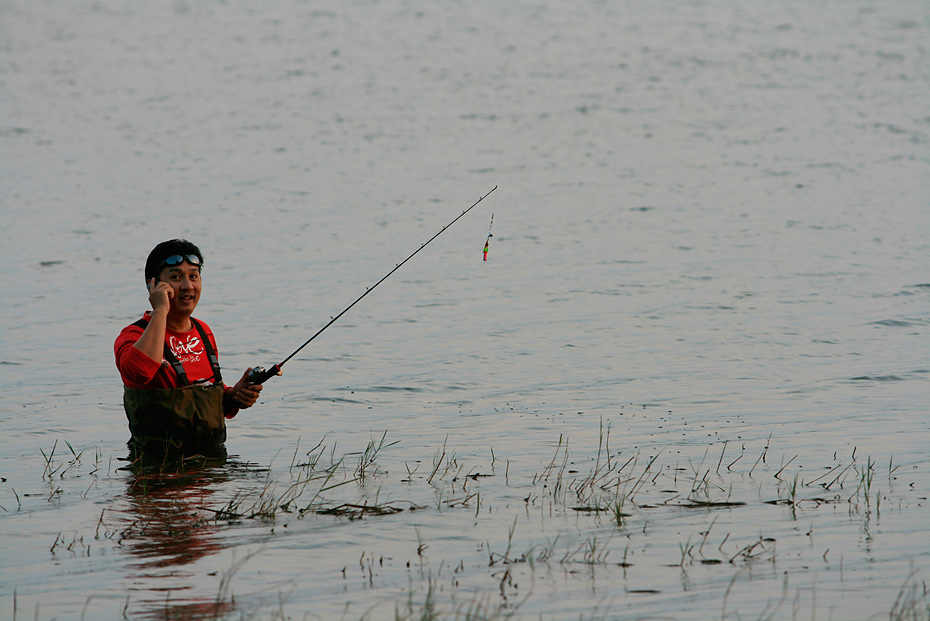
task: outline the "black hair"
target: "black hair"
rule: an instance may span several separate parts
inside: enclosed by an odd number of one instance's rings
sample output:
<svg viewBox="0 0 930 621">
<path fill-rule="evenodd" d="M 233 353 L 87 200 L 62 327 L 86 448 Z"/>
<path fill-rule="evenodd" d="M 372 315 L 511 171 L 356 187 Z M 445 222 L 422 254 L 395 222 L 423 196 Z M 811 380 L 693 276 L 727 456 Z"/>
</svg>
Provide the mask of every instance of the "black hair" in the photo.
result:
<svg viewBox="0 0 930 621">
<path fill-rule="evenodd" d="M 195 244 L 183 239 L 174 239 L 160 243 L 150 252 L 145 265 L 145 279 L 146 283 L 153 278 L 157 278 L 162 265 L 167 258 L 176 255 L 196 255 L 200 261 L 199 267 L 203 266 L 203 257 L 201 251 Z"/>
</svg>

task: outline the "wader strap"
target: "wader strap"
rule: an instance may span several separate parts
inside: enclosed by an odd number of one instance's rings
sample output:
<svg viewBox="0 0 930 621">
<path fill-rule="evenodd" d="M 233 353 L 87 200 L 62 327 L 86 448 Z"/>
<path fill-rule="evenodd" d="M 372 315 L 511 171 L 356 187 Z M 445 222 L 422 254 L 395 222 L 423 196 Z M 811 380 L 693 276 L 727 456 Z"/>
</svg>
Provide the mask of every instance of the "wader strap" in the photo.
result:
<svg viewBox="0 0 930 621">
<path fill-rule="evenodd" d="M 200 334 L 206 352 L 212 368 L 214 384 L 218 384 L 222 383 L 222 377 L 217 355 L 213 348 L 209 339 L 200 323 L 195 318 L 190 318 L 193 324 Z"/>
<path fill-rule="evenodd" d="M 163 356 L 167 360 L 174 370 L 181 386 L 186 386 L 190 385 L 190 381 L 188 379 L 185 371 L 181 362 L 173 353 L 170 349 L 167 343 L 165 342 Z"/>
</svg>

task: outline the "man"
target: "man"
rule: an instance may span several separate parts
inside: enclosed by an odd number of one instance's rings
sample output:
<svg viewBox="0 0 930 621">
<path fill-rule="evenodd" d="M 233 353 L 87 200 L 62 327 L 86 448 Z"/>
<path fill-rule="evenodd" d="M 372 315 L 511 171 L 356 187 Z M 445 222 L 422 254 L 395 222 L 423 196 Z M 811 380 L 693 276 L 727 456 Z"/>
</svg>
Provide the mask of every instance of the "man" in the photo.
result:
<svg viewBox="0 0 930 621">
<path fill-rule="evenodd" d="M 114 345 L 116 360 L 124 385 L 124 405 L 132 435 L 129 445 L 135 450 L 155 448 L 161 450 L 203 451 L 222 445 L 227 437 L 225 419 L 232 419 L 241 408 L 251 407 L 258 399 L 262 386 L 247 383 L 249 368 L 232 388 L 222 382 L 214 336 L 206 324 L 192 317 L 202 291 L 201 271 L 204 259 L 198 247 L 189 241 L 176 239 L 158 244 L 149 254 L 145 268 L 145 278 L 152 310 L 146 312 L 140 320 L 123 329 Z"/>
</svg>

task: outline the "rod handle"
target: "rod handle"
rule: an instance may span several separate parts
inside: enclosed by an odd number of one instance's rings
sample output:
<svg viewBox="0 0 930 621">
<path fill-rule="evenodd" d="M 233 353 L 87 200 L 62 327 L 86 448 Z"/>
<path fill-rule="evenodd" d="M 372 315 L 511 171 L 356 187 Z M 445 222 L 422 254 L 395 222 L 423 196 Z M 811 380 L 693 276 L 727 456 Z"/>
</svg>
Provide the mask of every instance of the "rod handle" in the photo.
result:
<svg viewBox="0 0 930 621">
<path fill-rule="evenodd" d="M 250 384 L 264 384 L 269 379 L 274 376 L 283 374 L 279 364 L 276 364 L 267 370 L 263 367 L 259 366 L 253 367 L 247 379 Z"/>
</svg>

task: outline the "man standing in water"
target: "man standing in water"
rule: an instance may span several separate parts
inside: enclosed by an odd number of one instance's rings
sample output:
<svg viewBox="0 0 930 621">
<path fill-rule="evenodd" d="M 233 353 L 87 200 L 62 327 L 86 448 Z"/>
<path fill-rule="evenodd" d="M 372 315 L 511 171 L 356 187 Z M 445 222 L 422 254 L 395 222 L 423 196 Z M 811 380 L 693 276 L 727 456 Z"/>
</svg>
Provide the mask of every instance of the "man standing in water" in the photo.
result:
<svg viewBox="0 0 930 621">
<path fill-rule="evenodd" d="M 232 419 L 241 408 L 251 407 L 258 399 L 262 386 L 247 383 L 248 369 L 234 387 L 227 387 L 222 380 L 214 336 L 206 324 L 192 317 L 202 291 L 201 273 L 203 258 L 199 248 L 188 241 L 175 239 L 158 244 L 149 255 L 144 270 L 152 311 L 147 311 L 141 319 L 123 329 L 114 345 L 117 365 L 124 384 L 124 404 L 132 437 L 129 443 L 132 449 L 203 451 L 222 445 L 227 437 L 225 419 Z"/>
</svg>

